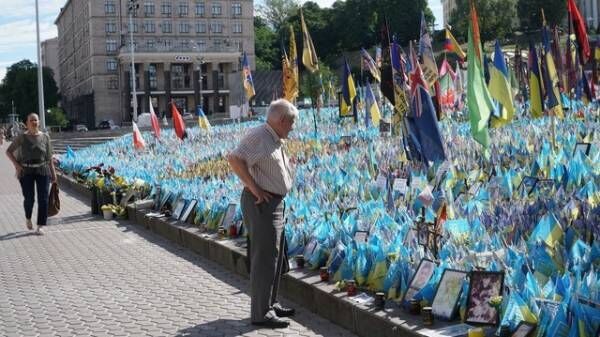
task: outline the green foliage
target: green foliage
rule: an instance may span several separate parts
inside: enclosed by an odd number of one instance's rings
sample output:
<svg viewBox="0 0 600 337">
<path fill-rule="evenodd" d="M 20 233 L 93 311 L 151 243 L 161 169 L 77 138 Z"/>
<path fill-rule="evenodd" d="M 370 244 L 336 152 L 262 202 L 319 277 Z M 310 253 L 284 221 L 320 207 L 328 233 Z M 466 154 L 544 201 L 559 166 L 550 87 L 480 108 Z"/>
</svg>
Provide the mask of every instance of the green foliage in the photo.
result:
<svg viewBox="0 0 600 337">
<path fill-rule="evenodd" d="M 37 65 L 28 60 L 23 60 L 14 64 L 9 67 L 5 77 L 0 85 L 0 111 L 3 115 L 7 115 L 10 111 L 11 107 L 11 101 L 14 101 L 16 112 L 21 120 L 25 119 L 26 115 L 32 112 L 38 112 L 37 94 Z M 53 72 L 50 68 L 44 67 L 43 70 L 44 94 L 44 101 L 46 106 L 56 106 L 59 98 L 57 86 L 53 78 Z"/>
<path fill-rule="evenodd" d="M 325 65 L 320 65 L 319 70 L 313 73 L 308 72 L 310 71 L 305 71 L 300 74 L 300 93 L 302 97 L 309 97 L 314 105 L 315 105 L 319 97 L 323 92 L 326 88 L 328 82 L 334 78 L 334 75 L 329 68 Z"/>
<path fill-rule="evenodd" d="M 479 20 L 480 36 L 482 44 L 488 41 L 491 41 L 497 38 L 502 39 L 512 36 L 514 28 L 517 23 L 517 15 L 516 4 L 517 0 L 480 0 L 475 3 Z M 457 8 L 452 12 L 449 20 L 452 27 L 454 36 L 461 42 L 465 42 L 467 39 L 469 23 L 469 0 L 456 0 Z"/>
<path fill-rule="evenodd" d="M 277 36 L 273 29 L 268 26 L 264 19 L 258 17 L 254 17 L 255 39 L 255 44 L 256 66 L 257 70 L 271 70 L 278 67 L 276 65 L 281 63 L 280 52 L 277 43 Z"/>
<path fill-rule="evenodd" d="M 46 125 L 49 126 L 59 126 L 63 128 L 67 126 L 68 122 L 67 116 L 66 115 L 62 109 L 57 107 L 54 107 L 49 109 L 49 111 L 46 115 Z"/>
<path fill-rule="evenodd" d="M 283 26 L 290 15 L 294 15 L 297 11 L 299 7 L 299 2 L 296 0 L 263 0 L 264 4 L 257 6 L 257 11 L 260 17 L 262 17 L 266 22 L 274 31 L 278 31 L 283 28 Z"/>
<path fill-rule="evenodd" d="M 543 9 L 548 26 L 552 27 L 556 25 L 560 25 L 565 17 L 567 12 L 565 2 L 564 0 L 518 0 L 517 7 L 517 11 L 519 15 L 520 29 L 525 32 L 540 29 L 542 25 L 542 20 L 541 9 Z"/>
</svg>

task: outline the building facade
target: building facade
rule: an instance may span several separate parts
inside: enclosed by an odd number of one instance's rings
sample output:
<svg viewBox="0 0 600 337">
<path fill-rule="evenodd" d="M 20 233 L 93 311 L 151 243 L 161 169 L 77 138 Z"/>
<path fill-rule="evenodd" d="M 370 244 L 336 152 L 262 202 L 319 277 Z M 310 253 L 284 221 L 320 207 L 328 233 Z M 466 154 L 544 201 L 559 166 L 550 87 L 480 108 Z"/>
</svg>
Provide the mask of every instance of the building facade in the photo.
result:
<svg viewBox="0 0 600 337">
<path fill-rule="evenodd" d="M 58 49 L 58 38 L 50 38 L 52 39 L 45 40 L 41 42 L 41 51 L 42 65 L 49 68 L 53 70 L 53 77 L 58 87 L 60 78 L 59 72 Z"/>
<path fill-rule="evenodd" d="M 133 97 L 131 69 L 131 33 L 133 33 L 137 114 L 148 112 L 150 100 L 157 114 L 170 116 L 168 103 L 172 101 L 176 103 L 181 112 L 195 112 L 196 106 L 201 105 L 206 113 L 227 113 L 230 105 L 238 104 L 238 99 L 230 96 L 231 86 L 240 86 L 239 82 L 230 80 L 232 73 L 239 71 L 242 51 L 246 52 L 254 70 L 254 59 L 253 0 L 138 0 L 130 26 L 129 21 L 129 0 L 68 0 L 55 22 L 58 28 L 60 87 L 63 99 L 63 106 L 71 118 L 91 126 L 97 125 L 100 121 L 110 119 L 117 123 L 131 121 L 133 113 Z"/>
<path fill-rule="evenodd" d="M 443 21 L 444 19 L 443 26 L 444 26 L 448 25 L 452 11 L 456 8 L 456 0 L 441 0 L 441 1 L 443 8 Z"/>
<path fill-rule="evenodd" d="M 586 22 L 587 28 L 594 31 L 598 28 L 600 21 L 599 13 L 600 5 L 600 0 L 578 0 L 577 4 L 581 13 L 581 14 Z"/>
</svg>

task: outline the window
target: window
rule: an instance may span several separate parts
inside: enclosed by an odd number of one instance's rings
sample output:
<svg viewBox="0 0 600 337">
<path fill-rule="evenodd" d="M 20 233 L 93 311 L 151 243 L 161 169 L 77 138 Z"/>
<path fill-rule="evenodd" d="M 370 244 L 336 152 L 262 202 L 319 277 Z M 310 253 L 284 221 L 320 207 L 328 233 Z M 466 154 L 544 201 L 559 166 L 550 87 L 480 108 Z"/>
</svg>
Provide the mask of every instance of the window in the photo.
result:
<svg viewBox="0 0 600 337">
<path fill-rule="evenodd" d="M 104 7 L 105 9 L 105 14 L 109 15 L 113 15 L 117 12 L 116 11 L 115 1 L 111 0 L 107 0 Z"/>
<path fill-rule="evenodd" d="M 232 33 L 242 34 L 242 23 L 234 23 L 232 29 Z"/>
<path fill-rule="evenodd" d="M 200 50 L 201 51 L 207 50 L 206 49 L 206 41 L 202 40 L 198 40 L 196 43 L 198 47 Z"/>
<path fill-rule="evenodd" d="M 154 3 L 145 3 L 144 6 L 144 12 L 145 16 L 153 16 L 155 12 L 155 7 Z"/>
<path fill-rule="evenodd" d="M 188 4 L 186 3 L 179 3 L 179 7 L 178 5 L 179 11 L 179 16 L 187 16 L 188 14 Z"/>
<path fill-rule="evenodd" d="M 106 61 L 106 71 L 109 72 L 115 72 L 117 69 L 117 61 L 114 59 L 110 59 Z"/>
<path fill-rule="evenodd" d="M 219 51 L 222 45 L 222 40 L 218 39 L 216 39 L 213 41 L 213 45 L 217 51 Z"/>
<path fill-rule="evenodd" d="M 144 24 L 144 31 L 147 33 L 154 33 L 155 31 L 155 25 L 153 21 L 145 21 Z"/>
<path fill-rule="evenodd" d="M 107 88 L 110 89 L 118 89 L 119 85 L 118 84 L 118 79 L 114 77 L 112 77 L 107 80 Z"/>
<path fill-rule="evenodd" d="M 232 6 L 232 16 L 241 16 L 242 14 L 242 7 L 241 3 L 233 3 Z"/>
<path fill-rule="evenodd" d="M 161 45 L 160 48 L 166 51 L 170 51 L 172 48 L 172 41 L 170 39 L 166 39 L 164 40 L 163 40 Z"/>
<path fill-rule="evenodd" d="M 116 22 L 112 21 L 107 21 L 105 25 L 105 29 L 106 33 L 115 33 L 117 29 Z"/>
<path fill-rule="evenodd" d="M 189 23 L 185 22 L 180 22 L 179 27 L 179 32 L 182 33 L 189 33 L 190 31 L 190 27 Z"/>
<path fill-rule="evenodd" d="M 161 14 L 164 16 L 171 16 L 172 12 L 171 4 L 169 3 L 163 2 L 161 5 Z"/>
<path fill-rule="evenodd" d="M 190 42 L 187 40 L 182 40 L 184 41 L 180 41 L 180 46 L 181 50 L 185 51 L 190 49 Z"/>
<path fill-rule="evenodd" d="M 214 22 L 210 24 L 210 31 L 213 33 L 221 33 L 223 32 L 222 25 L 220 22 Z"/>
<path fill-rule="evenodd" d="M 196 25 L 196 33 L 206 33 L 206 24 L 201 22 L 197 22 Z"/>
<path fill-rule="evenodd" d="M 213 16 L 220 15 L 222 14 L 222 8 L 220 3 L 213 3 L 212 6 L 212 12 L 211 12 Z"/>
<path fill-rule="evenodd" d="M 171 71 L 172 77 L 172 88 L 175 89 L 183 89 L 184 85 L 183 81 L 184 79 L 184 66 L 181 64 L 173 64 L 172 67 Z"/>
<path fill-rule="evenodd" d="M 106 40 L 106 51 L 109 52 L 116 52 L 117 48 L 117 41 L 115 40 Z"/>
<path fill-rule="evenodd" d="M 130 24 L 128 24 L 128 32 L 138 33 L 138 24 L 137 22 L 133 22 L 133 26 Z"/>
<path fill-rule="evenodd" d="M 146 47 L 148 51 L 153 51 L 155 48 L 155 44 L 154 40 L 147 40 L 146 43 Z"/>
<path fill-rule="evenodd" d="M 148 68 L 149 82 L 149 86 L 151 90 L 156 90 L 158 86 L 157 83 L 157 74 L 156 65 L 154 64 L 150 64 Z"/>
<path fill-rule="evenodd" d="M 162 32 L 165 33 L 172 33 L 172 23 L 169 21 L 164 21 L 162 25 Z"/>
<path fill-rule="evenodd" d="M 205 6 L 204 2 L 198 2 L 200 3 L 196 3 L 195 8 L 196 16 L 204 16 L 205 14 Z"/>
</svg>

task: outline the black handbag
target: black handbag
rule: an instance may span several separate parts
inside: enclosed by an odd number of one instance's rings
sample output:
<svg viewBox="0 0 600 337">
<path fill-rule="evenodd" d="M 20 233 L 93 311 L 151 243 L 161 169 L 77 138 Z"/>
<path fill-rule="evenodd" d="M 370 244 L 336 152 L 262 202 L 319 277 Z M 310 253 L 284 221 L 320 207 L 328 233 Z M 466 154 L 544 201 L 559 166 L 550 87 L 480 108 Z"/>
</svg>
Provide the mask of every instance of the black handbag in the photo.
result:
<svg viewBox="0 0 600 337">
<path fill-rule="evenodd" d="M 60 210 L 60 204 L 59 193 L 58 184 L 56 183 L 52 183 L 49 196 L 48 207 L 48 217 L 53 216 L 58 214 Z"/>
</svg>

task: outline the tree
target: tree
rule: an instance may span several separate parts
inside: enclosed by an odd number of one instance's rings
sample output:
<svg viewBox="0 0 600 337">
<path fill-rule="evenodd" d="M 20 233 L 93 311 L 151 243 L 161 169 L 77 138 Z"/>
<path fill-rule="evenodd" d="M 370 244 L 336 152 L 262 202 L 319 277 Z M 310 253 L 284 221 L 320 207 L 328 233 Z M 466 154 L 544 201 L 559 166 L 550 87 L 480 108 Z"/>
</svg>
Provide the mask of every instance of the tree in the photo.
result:
<svg viewBox="0 0 600 337">
<path fill-rule="evenodd" d="M 516 0 L 480 0 L 475 3 L 479 21 L 480 35 L 482 44 L 488 41 L 510 37 L 517 22 Z M 453 35 L 460 41 L 467 41 L 468 29 L 470 21 L 469 16 L 470 11 L 469 6 L 469 0 L 456 0 L 456 9 L 452 11 L 449 22 L 453 29 Z"/>
<path fill-rule="evenodd" d="M 520 29 L 525 32 L 536 30 L 539 30 L 542 26 L 542 22 L 541 9 L 543 9 L 548 26 L 552 27 L 556 25 L 560 25 L 567 14 L 565 0 L 518 0 L 517 6 L 517 10 L 519 17 Z"/>
<path fill-rule="evenodd" d="M 264 20 L 259 17 L 254 17 L 255 39 L 255 44 L 256 66 L 256 70 L 271 70 L 280 67 L 281 60 L 280 55 L 280 51 L 277 44 L 277 36 L 274 30 L 268 26 Z"/>
<path fill-rule="evenodd" d="M 57 107 L 52 107 L 54 108 L 49 109 L 47 114 L 46 117 L 46 125 L 51 126 L 59 126 L 62 128 L 66 127 L 68 124 L 68 120 L 66 115 L 62 109 Z"/>
<path fill-rule="evenodd" d="M 37 65 L 28 60 L 23 60 L 14 64 L 9 67 L 5 77 L 0 85 L 0 101 L 4 102 L 1 111 L 6 115 L 10 110 L 12 100 L 20 119 L 24 120 L 27 115 L 32 112 L 38 112 L 38 102 L 37 98 L 38 94 L 37 77 Z M 56 107 L 59 98 L 57 86 L 53 78 L 53 71 L 47 67 L 43 67 L 44 101 L 46 107 Z"/>
<path fill-rule="evenodd" d="M 279 31 L 283 26 L 289 16 L 294 15 L 298 10 L 299 6 L 299 2 L 296 0 L 264 0 L 264 5 L 257 5 L 257 11 L 260 17 L 262 17 L 275 31 Z"/>
</svg>

